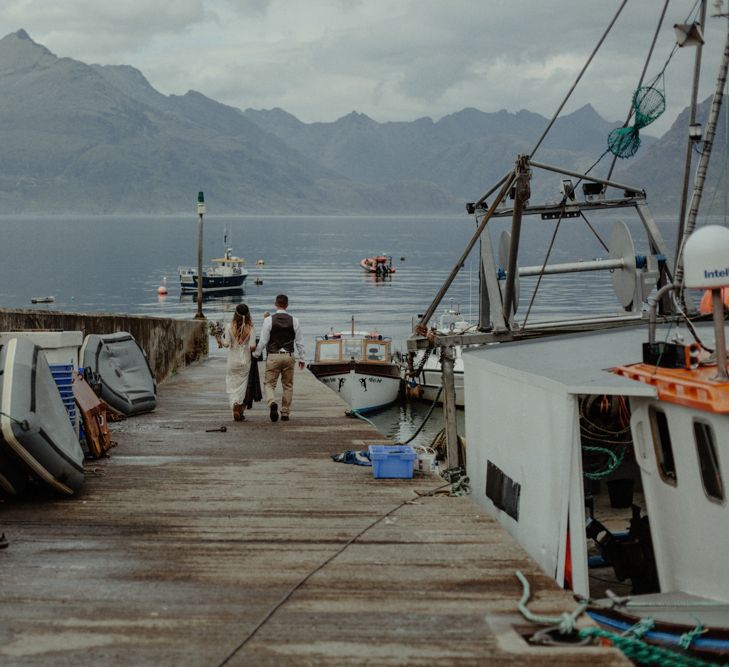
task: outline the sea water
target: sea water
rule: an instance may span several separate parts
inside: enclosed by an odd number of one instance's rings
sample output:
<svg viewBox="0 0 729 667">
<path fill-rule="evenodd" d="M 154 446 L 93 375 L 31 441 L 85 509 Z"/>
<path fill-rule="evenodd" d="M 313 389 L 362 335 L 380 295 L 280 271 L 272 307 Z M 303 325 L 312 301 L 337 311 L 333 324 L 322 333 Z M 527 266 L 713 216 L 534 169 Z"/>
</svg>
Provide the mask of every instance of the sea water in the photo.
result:
<svg viewBox="0 0 729 667">
<path fill-rule="evenodd" d="M 358 330 L 376 331 L 393 339 L 393 349 L 405 351 L 405 342 L 420 314 L 427 309 L 475 231 L 475 219 L 466 215 L 374 217 L 370 216 L 325 216 L 249 217 L 217 216 L 212 213 L 203 218 L 203 262 L 223 256 L 225 231 L 234 255 L 246 258 L 248 274 L 242 294 L 206 297 L 202 309 L 208 319 L 227 322 L 238 302 L 246 302 L 259 329 L 265 310 L 272 310 L 275 294 L 287 293 L 291 312 L 300 319 L 309 359 L 313 354 L 315 337 L 331 331 L 349 330 L 353 323 Z M 181 295 L 176 267 L 197 265 L 198 217 L 193 214 L 174 216 L 0 216 L 0 306 L 82 312 L 113 312 L 191 319 L 197 311 L 196 294 Z M 521 234 L 521 266 L 541 265 L 551 244 L 549 263 L 606 258 L 605 244 L 616 215 L 603 215 L 591 220 L 597 236 L 580 220 L 563 220 L 552 245 L 556 222 L 527 219 Z M 614 313 L 621 311 L 612 289 L 609 271 L 544 277 L 531 309 L 530 321 L 568 315 Z M 478 243 L 438 308 L 458 307 L 465 320 L 478 320 Z M 379 428 L 399 440 L 411 436 L 429 407 L 419 402 L 394 407 L 372 418 Z M 396 273 L 381 280 L 359 268 L 360 258 L 380 254 L 391 256 Z M 536 279 L 521 279 L 518 319 L 528 310 Z M 414 443 L 426 445 L 443 425 L 438 414 Z M 510 220 L 493 220 L 489 225 L 495 249 L 501 234 L 510 228 Z M 633 231 L 638 254 L 647 252 L 647 245 L 636 221 L 626 220 Z M 30 305 L 32 297 L 54 296 L 53 304 Z M 166 281 L 168 296 L 159 296 L 156 289 Z M 219 354 L 213 343 L 210 354 Z"/>
</svg>

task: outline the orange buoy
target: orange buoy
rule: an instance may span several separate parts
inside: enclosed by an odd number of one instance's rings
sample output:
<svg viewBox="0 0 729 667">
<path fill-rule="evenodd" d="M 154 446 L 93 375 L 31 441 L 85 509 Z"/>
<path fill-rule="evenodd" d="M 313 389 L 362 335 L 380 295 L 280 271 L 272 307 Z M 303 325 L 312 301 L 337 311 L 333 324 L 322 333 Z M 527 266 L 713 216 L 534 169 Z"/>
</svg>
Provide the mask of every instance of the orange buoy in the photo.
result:
<svg viewBox="0 0 729 667">
<path fill-rule="evenodd" d="M 708 314 L 712 313 L 712 295 L 711 290 L 706 289 L 704 292 L 701 299 L 699 307 L 699 312 L 703 314 Z M 729 288 L 721 288 L 722 294 L 722 300 L 726 308 L 729 308 Z"/>
</svg>

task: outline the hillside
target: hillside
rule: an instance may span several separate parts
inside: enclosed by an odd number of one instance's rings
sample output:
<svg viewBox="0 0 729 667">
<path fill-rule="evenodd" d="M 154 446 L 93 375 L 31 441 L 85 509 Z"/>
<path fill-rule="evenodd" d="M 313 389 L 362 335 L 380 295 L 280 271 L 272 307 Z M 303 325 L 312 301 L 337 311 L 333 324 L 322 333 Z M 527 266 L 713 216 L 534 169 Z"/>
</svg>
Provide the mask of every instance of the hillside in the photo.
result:
<svg viewBox="0 0 729 667">
<path fill-rule="evenodd" d="M 0 204 L 4 213 L 111 213 L 128 212 L 161 213 L 189 211 L 198 190 L 205 190 L 210 212 L 288 214 L 463 212 L 463 203 L 476 199 L 511 167 L 518 152 L 530 152 L 549 120 L 530 111 L 486 113 L 469 107 L 435 121 L 426 117 L 409 122 L 379 122 L 355 111 L 333 122 L 304 123 L 283 109 L 241 111 L 189 90 L 185 95 L 162 95 L 134 67 L 89 65 L 70 58 L 59 58 L 20 30 L 0 39 L 0 138 L 4 152 L 4 168 L 0 174 Z M 588 104 L 557 121 L 536 156 L 541 161 L 579 170 L 587 169 L 604 150 L 608 132 L 617 125 L 601 118 Z M 533 184 L 533 198 L 555 198 L 559 179 L 552 175 Z M 649 156 L 647 148 L 663 156 L 663 139 L 650 149 L 653 139 L 646 135 L 642 152 Z M 654 185 L 659 190 L 663 175 L 656 172 Z M 651 173 L 649 165 L 637 170 L 642 176 Z"/>
</svg>

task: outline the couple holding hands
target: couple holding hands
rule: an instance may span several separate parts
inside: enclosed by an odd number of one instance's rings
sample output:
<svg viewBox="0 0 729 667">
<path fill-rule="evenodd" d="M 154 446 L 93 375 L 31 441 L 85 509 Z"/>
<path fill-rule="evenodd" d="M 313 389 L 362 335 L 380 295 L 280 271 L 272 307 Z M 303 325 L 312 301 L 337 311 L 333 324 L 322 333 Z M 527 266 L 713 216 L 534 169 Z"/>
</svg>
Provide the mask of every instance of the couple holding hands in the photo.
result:
<svg viewBox="0 0 729 667">
<path fill-rule="evenodd" d="M 226 373 L 226 388 L 235 421 L 245 421 L 244 411 L 246 403 L 250 408 L 253 400 L 246 400 L 252 363 L 260 359 L 264 350 L 267 354 L 264 382 L 264 395 L 269 408 L 271 422 L 279 420 L 279 406 L 275 399 L 275 389 L 280 376 L 283 389 L 280 413 L 281 421 L 288 421 L 292 399 L 295 366 L 297 361 L 300 369 L 304 368 L 304 345 L 299 320 L 288 313 L 288 296 L 279 293 L 275 300 L 276 311 L 264 319 L 258 343 L 255 330 L 248 306 L 242 303 L 237 306 L 232 320 L 226 327 L 222 337 L 216 336 L 219 344 L 229 349 Z"/>
</svg>

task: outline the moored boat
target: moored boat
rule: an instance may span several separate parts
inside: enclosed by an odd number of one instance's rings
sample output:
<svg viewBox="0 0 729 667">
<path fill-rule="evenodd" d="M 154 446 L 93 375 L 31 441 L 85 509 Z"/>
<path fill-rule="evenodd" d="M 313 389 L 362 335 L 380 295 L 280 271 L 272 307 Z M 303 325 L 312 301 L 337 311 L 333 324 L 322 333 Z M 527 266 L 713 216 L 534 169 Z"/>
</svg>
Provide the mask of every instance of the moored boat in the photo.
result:
<svg viewBox="0 0 729 667">
<path fill-rule="evenodd" d="M 349 332 L 331 333 L 317 338 L 314 362 L 309 363 L 309 370 L 322 382 L 335 392 L 355 410 L 360 413 L 371 412 L 387 407 L 398 399 L 400 384 L 400 367 L 392 360 L 391 339 L 383 337 L 378 332 L 362 332 L 353 330 Z"/>
<path fill-rule="evenodd" d="M 726 346 L 727 327 L 721 290 L 729 284 L 729 231 L 704 228 L 694 232 L 729 66 L 729 29 L 706 129 L 695 126 L 688 138 L 686 174 L 690 174 L 692 153 L 700 153 L 690 205 L 680 211 L 676 253 L 670 253 L 640 187 L 537 162 L 533 157 L 544 135 L 530 154 L 517 156 L 513 170 L 467 210 L 476 216 L 477 231 L 407 345 L 412 352 L 432 348 L 435 353 L 463 345 L 467 459 L 458 451 L 455 419 L 446 425 L 450 469 L 466 468 L 476 502 L 505 527 L 550 576 L 585 599 L 588 612 L 604 628 L 599 635 L 621 648 L 621 638 L 680 649 L 723 663 L 729 661 L 729 582 L 722 557 L 729 547 L 729 502 L 726 481 L 729 474 L 729 373 Z M 544 276 L 609 269 L 617 303 L 614 314 L 587 312 L 555 321 L 528 321 Z M 479 332 L 430 335 L 426 324 L 477 240 L 481 241 Z M 655 82 L 634 91 L 631 112 L 643 125 L 613 129 L 607 144 L 614 157 L 629 157 L 639 148 L 638 129 L 660 115 L 665 101 Z M 609 253 L 609 259 L 549 263 L 561 223 L 579 218 Z M 542 263 L 520 268 L 519 258 L 529 237 L 521 232 L 532 219 L 557 222 Z M 561 175 L 561 200 L 530 203 L 533 169 Z M 631 211 L 646 254 L 637 254 L 626 223 L 603 219 L 593 226 L 587 218 L 600 211 Z M 689 289 L 711 289 L 713 324 L 698 320 Z M 521 277 L 537 278 L 526 313 L 517 320 Z M 499 217 L 511 217 L 511 234 L 503 232 L 494 253 L 488 222 Z M 676 25 L 677 34 L 698 33 L 695 44 L 703 44 L 701 24 Z M 716 233 L 703 242 L 703 261 L 692 254 L 701 234 Z M 612 223 L 609 239 L 600 226 L 605 221 Z M 697 129 L 702 131 L 701 148 L 697 150 Z M 572 178 L 582 184 L 581 197 Z M 689 201 L 685 191 L 677 199 Z"/>
<path fill-rule="evenodd" d="M 227 231 L 224 243 L 225 251 L 223 257 L 212 259 L 213 265 L 204 267 L 202 273 L 202 287 L 203 293 L 220 292 L 230 292 L 236 290 L 241 290 L 249 272 L 244 268 L 245 260 L 232 254 L 232 248 L 227 245 Z M 178 267 L 181 292 L 198 292 L 198 267 Z"/>
<path fill-rule="evenodd" d="M 413 355 L 411 368 L 406 367 L 404 380 L 408 383 L 409 395 L 429 402 L 436 401 L 443 404 L 442 390 L 442 370 L 440 356 L 431 350 L 422 350 Z M 473 329 L 474 325 L 463 319 L 459 309 L 451 307 L 440 315 L 437 327 L 438 332 L 443 333 L 460 334 Z M 459 344 L 454 349 L 454 376 L 456 407 L 464 407 L 463 370 L 462 348 Z"/>
<path fill-rule="evenodd" d="M 2 478 L 0 485 L 6 492 L 13 493 L 21 491 L 26 479 L 23 471 L 61 493 L 69 495 L 78 490 L 84 480 L 83 461 L 84 455 L 43 351 L 30 341 L 22 338 L 13 338 L 0 345 L 0 367 L 2 371 L 2 395 L 0 399 L 0 446 L 2 453 L 1 461 L 7 459 L 13 461 L 0 471 Z"/>
</svg>

